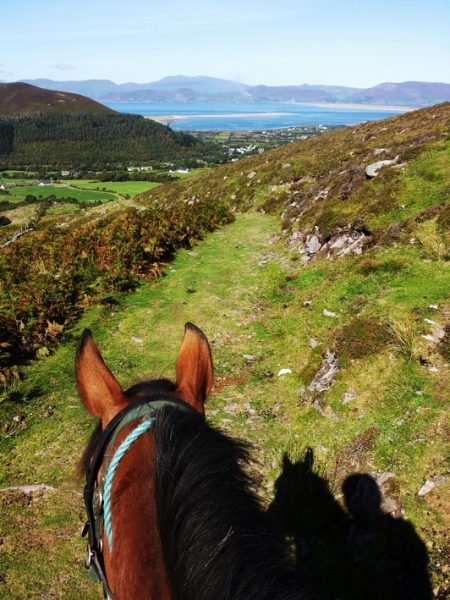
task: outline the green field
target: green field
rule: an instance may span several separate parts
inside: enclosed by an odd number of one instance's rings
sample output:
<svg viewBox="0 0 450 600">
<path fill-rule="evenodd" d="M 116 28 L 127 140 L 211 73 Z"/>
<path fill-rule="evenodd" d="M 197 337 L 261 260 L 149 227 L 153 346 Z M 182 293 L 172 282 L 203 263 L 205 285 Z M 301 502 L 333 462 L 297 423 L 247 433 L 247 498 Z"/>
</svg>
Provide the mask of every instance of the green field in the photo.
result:
<svg viewBox="0 0 450 600">
<path fill-rule="evenodd" d="M 46 198 L 53 195 L 58 199 L 73 198 L 79 201 L 89 202 L 92 201 L 109 201 L 117 198 L 114 194 L 102 191 L 100 192 L 93 191 L 79 190 L 69 187 L 64 187 L 57 185 L 41 186 L 33 185 L 13 188 L 12 192 L 16 195 L 24 198 L 28 195 L 32 195 L 38 197 Z"/>
<path fill-rule="evenodd" d="M 132 197 L 136 196 L 136 195 L 154 188 L 161 184 L 153 182 L 132 181 L 118 182 L 103 182 L 95 181 L 71 180 L 67 182 L 69 186 L 73 186 L 78 189 L 100 191 L 104 194 L 104 190 L 122 195 L 128 195 Z M 76 190 L 71 187 L 71 192 Z"/>
<path fill-rule="evenodd" d="M 34 178 L 38 176 L 38 172 L 29 172 L 21 170 L 13 169 L 9 170 L 1 171 L 0 175 L 0 179 L 1 179 L 5 178 L 2 176 L 6 175 L 7 178 L 19 178 L 19 177 L 23 179 L 25 175 L 27 179 L 28 178 Z"/>
</svg>

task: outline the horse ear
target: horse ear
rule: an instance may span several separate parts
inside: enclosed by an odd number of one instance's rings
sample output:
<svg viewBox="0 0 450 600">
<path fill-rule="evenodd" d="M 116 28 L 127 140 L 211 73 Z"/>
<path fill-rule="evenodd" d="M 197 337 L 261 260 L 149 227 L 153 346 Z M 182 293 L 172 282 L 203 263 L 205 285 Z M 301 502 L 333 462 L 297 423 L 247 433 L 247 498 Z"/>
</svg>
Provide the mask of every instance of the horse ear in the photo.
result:
<svg viewBox="0 0 450 600">
<path fill-rule="evenodd" d="M 176 382 L 177 388 L 175 394 L 194 408 L 201 414 L 204 414 L 204 405 L 206 398 L 210 392 L 214 381 L 212 360 L 210 347 L 206 337 L 201 330 L 191 323 L 185 324 L 185 333 L 178 357 L 176 367 Z"/>
<path fill-rule="evenodd" d="M 104 362 L 102 357 L 93 340 L 91 332 L 85 329 L 78 344 L 76 355 L 76 374 L 78 390 L 83 402 L 90 413 L 100 418 L 104 427 L 128 402 L 119 384 Z"/>
</svg>

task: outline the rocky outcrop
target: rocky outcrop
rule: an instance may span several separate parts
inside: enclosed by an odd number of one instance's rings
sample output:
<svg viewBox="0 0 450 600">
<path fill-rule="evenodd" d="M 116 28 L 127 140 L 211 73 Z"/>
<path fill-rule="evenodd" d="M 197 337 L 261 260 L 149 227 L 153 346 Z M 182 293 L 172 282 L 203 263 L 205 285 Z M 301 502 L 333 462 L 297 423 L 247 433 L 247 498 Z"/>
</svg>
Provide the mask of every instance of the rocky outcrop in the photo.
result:
<svg viewBox="0 0 450 600">
<path fill-rule="evenodd" d="M 301 263 L 306 265 L 317 253 L 325 254 L 327 258 L 339 258 L 348 254 L 361 254 L 363 249 L 363 245 L 373 240 L 373 236 L 365 227 L 363 221 L 358 219 L 352 224 L 345 227 L 336 228 L 335 233 L 325 242 L 322 241 L 319 229 L 315 227 L 313 232 L 306 230 L 293 233 L 288 240 L 291 245 L 299 244 L 299 253 L 302 254 Z"/>
</svg>

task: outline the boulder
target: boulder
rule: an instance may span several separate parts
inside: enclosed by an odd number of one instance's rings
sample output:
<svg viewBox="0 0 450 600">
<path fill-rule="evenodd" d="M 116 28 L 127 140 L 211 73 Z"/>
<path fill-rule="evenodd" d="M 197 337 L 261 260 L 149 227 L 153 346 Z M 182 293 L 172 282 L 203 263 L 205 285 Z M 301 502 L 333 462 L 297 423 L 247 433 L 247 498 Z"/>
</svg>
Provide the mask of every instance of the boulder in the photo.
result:
<svg viewBox="0 0 450 600">
<path fill-rule="evenodd" d="M 365 170 L 366 175 L 368 178 L 372 178 L 378 175 L 380 169 L 386 166 L 392 165 L 397 163 L 399 157 L 398 156 L 394 159 L 390 160 L 384 160 L 378 161 L 367 166 Z"/>
</svg>

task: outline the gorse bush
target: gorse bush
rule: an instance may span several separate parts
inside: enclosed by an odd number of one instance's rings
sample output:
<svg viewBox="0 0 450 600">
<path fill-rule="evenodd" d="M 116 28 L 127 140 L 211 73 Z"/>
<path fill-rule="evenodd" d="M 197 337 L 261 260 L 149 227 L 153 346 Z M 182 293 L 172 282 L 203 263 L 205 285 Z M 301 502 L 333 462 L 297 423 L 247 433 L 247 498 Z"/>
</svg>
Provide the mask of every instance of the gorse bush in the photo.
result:
<svg viewBox="0 0 450 600">
<path fill-rule="evenodd" d="M 232 220 L 232 216 L 224 203 L 200 202 L 193 209 L 182 203 L 142 209 L 132 208 L 84 227 L 71 230 L 53 228 L 24 236 L 0 253 L 1 284 L 0 289 L 0 371 L 24 357 L 33 356 L 39 348 L 55 343 L 60 332 L 72 324 L 83 307 L 102 298 L 106 294 L 133 289 L 140 280 L 154 277 L 162 273 L 165 254 L 180 247 L 189 247 L 209 231 Z"/>
</svg>

